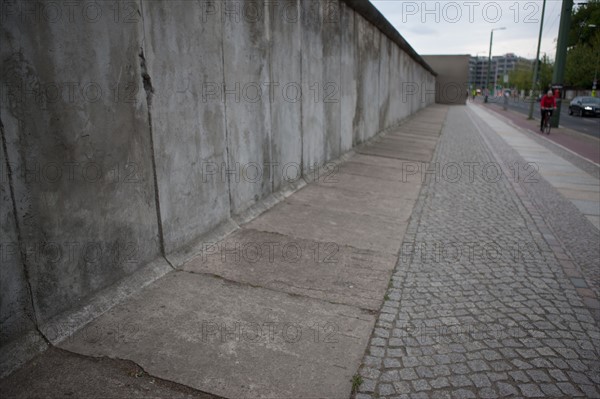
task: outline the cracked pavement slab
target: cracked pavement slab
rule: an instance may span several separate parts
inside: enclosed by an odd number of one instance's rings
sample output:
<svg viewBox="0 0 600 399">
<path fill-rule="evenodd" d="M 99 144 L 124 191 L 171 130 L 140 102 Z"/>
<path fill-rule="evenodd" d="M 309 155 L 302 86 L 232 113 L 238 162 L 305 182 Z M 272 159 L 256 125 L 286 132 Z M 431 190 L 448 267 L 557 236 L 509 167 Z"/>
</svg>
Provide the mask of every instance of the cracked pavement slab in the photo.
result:
<svg viewBox="0 0 600 399">
<path fill-rule="evenodd" d="M 66 397 L 89 398 L 162 398 L 185 399 L 219 399 L 219 397 L 205 393 L 177 384 L 154 377 L 145 372 L 141 367 L 130 361 L 105 358 L 92 358 L 52 347 L 29 362 L 26 366 L 18 370 L 7 378 L 0 381 L 0 393 L 3 398 L 49 398 Z"/>
</svg>

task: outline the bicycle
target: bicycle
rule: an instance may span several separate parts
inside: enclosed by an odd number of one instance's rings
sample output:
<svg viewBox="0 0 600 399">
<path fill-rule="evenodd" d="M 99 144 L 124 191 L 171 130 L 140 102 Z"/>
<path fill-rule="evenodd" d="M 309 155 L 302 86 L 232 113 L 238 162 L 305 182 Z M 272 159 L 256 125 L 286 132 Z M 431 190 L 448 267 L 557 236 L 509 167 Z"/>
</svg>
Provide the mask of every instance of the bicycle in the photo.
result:
<svg viewBox="0 0 600 399">
<path fill-rule="evenodd" d="M 543 109 L 544 113 L 544 121 L 542 125 L 543 126 L 542 133 L 546 133 L 548 135 L 550 134 L 551 128 L 551 121 L 550 123 L 551 115 L 551 111 L 553 111 L 553 109 L 545 108 L 547 109 Z"/>
</svg>

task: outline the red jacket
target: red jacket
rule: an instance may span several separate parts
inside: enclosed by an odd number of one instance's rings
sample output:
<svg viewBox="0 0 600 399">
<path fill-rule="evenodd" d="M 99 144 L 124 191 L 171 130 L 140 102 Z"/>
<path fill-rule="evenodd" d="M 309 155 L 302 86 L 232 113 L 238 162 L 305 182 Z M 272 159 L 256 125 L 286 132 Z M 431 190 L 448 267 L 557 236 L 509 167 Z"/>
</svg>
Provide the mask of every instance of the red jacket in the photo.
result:
<svg viewBox="0 0 600 399">
<path fill-rule="evenodd" d="M 547 94 L 543 96 L 540 102 L 541 109 L 542 108 L 556 108 L 556 100 L 554 96 L 548 96 Z"/>
</svg>

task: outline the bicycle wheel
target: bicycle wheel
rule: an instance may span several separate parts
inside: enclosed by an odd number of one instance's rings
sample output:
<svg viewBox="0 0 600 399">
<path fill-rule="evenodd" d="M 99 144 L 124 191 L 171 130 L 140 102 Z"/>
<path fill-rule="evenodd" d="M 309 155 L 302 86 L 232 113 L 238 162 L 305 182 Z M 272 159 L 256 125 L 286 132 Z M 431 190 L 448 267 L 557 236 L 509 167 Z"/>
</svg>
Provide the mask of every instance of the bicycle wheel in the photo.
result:
<svg viewBox="0 0 600 399">
<path fill-rule="evenodd" d="M 550 118 L 548 117 L 546 120 L 544 127 L 544 134 L 545 132 L 548 136 L 550 134 L 551 128 Z"/>
</svg>

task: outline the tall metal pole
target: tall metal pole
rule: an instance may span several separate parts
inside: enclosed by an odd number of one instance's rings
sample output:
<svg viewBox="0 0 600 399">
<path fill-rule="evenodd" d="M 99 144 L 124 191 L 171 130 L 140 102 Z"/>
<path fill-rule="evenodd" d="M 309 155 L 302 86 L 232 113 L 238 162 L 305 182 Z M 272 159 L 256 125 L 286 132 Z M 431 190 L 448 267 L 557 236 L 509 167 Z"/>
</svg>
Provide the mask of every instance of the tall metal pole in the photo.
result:
<svg viewBox="0 0 600 399">
<path fill-rule="evenodd" d="M 564 78 L 567 53 L 567 46 L 571 20 L 571 16 L 573 4 L 573 0 L 563 0 L 561 14 L 558 40 L 557 45 L 556 55 L 553 73 L 553 84 L 559 85 L 561 86 L 560 90 L 561 96 L 557 100 L 557 109 L 551 120 L 551 127 L 558 127 L 560 119 L 560 114 L 562 102 L 562 87 Z"/>
<path fill-rule="evenodd" d="M 538 63 L 540 51 L 541 42 L 543 26 L 545 10 L 546 0 L 543 0 L 542 12 L 541 17 L 540 27 L 538 41 L 536 56 L 534 62 L 534 67 L 533 71 L 531 91 L 530 100 L 530 105 L 529 110 L 528 119 L 533 119 L 534 99 L 534 93 L 535 85 L 537 80 L 538 68 Z"/>
<path fill-rule="evenodd" d="M 489 78 L 491 66 L 491 57 L 492 49 L 493 35 L 494 29 L 491 30 L 490 41 L 489 52 L 487 70 L 485 87 L 486 91 L 484 101 L 486 103 L 488 102 L 489 84 Z"/>
<path fill-rule="evenodd" d="M 496 30 L 503 30 L 507 29 L 504 27 L 500 27 L 502 28 L 495 28 L 491 30 L 490 41 L 489 52 L 487 69 L 486 84 L 486 93 L 484 101 L 485 102 L 487 103 L 488 101 L 489 83 L 489 78 L 491 67 L 491 58 L 492 50 L 493 36 L 493 32 Z"/>
</svg>

